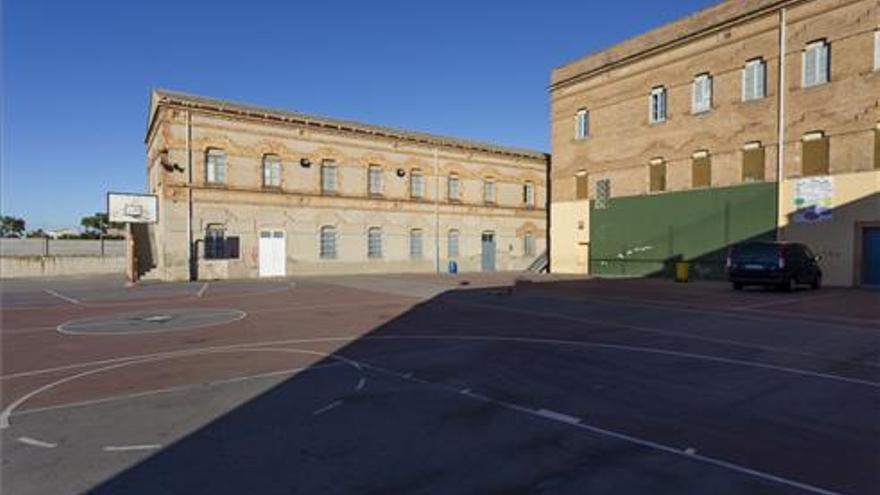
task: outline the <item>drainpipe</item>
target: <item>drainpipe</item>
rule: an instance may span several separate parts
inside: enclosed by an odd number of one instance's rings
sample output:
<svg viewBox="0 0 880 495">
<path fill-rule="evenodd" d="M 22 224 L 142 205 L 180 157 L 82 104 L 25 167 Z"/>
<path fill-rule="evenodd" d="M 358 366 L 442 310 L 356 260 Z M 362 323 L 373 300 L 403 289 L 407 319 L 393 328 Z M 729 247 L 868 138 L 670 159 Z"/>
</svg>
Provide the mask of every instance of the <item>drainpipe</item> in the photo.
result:
<svg viewBox="0 0 880 495">
<path fill-rule="evenodd" d="M 194 242 L 192 222 L 193 218 L 193 194 L 192 189 L 193 179 L 192 134 L 191 113 L 188 109 L 186 116 L 187 122 L 186 140 L 187 152 L 187 169 L 188 173 L 187 192 L 187 252 L 189 279 L 191 281 L 195 280 L 195 255 L 193 247 Z"/>
<path fill-rule="evenodd" d="M 777 116 L 777 168 L 776 172 L 777 180 L 776 203 L 776 239 L 781 241 L 782 233 L 780 216 L 783 210 L 783 189 L 784 185 L 785 131 L 785 105 L 786 83 L 785 61 L 787 45 L 786 8 L 782 6 L 779 16 L 779 57 L 778 61 Z"/>
<path fill-rule="evenodd" d="M 440 233 L 439 218 L 439 203 L 440 187 L 439 164 L 438 149 L 436 145 L 434 148 L 434 165 L 435 187 L 434 214 L 435 218 L 435 269 L 436 273 L 440 274 L 440 244 L 439 237 Z"/>
</svg>

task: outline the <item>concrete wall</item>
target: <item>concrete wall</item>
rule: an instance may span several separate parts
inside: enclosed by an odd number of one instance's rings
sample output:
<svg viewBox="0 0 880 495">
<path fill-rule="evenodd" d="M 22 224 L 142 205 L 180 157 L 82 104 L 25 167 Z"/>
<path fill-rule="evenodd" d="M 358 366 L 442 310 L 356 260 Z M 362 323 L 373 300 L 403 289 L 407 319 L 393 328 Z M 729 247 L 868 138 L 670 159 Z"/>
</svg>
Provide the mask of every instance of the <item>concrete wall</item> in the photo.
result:
<svg viewBox="0 0 880 495">
<path fill-rule="evenodd" d="M 99 256 L 102 251 L 101 240 L 63 239 L 45 239 L 31 238 L 25 239 L 3 238 L 0 241 L 0 256 Z M 125 240 L 104 240 L 104 256 L 124 256 Z"/>
<path fill-rule="evenodd" d="M 122 275 L 125 271 L 125 257 L 69 256 L 5 256 L 0 258 L 0 278 L 12 278 L 79 275 L 106 274 L 117 273 Z"/>
</svg>

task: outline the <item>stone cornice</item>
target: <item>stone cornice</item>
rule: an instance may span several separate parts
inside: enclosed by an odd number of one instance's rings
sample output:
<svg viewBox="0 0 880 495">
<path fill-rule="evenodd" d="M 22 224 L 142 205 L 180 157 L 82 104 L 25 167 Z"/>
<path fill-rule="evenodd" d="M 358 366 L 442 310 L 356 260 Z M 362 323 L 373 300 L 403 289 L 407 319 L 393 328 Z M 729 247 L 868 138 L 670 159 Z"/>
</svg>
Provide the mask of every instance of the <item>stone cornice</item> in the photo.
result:
<svg viewBox="0 0 880 495">
<path fill-rule="evenodd" d="M 220 113 L 236 118 L 260 121 L 277 124 L 284 124 L 304 128 L 349 134 L 353 136 L 372 137 L 431 147 L 451 148 L 469 152 L 477 152 L 536 161 L 549 162 L 549 154 L 537 151 L 512 147 L 494 145 L 481 142 L 369 124 L 352 121 L 323 117 L 265 107 L 158 89 L 152 92 L 146 139 L 147 143 L 154 130 L 160 107 L 170 107 L 185 110 L 197 110 L 209 113 Z"/>
</svg>

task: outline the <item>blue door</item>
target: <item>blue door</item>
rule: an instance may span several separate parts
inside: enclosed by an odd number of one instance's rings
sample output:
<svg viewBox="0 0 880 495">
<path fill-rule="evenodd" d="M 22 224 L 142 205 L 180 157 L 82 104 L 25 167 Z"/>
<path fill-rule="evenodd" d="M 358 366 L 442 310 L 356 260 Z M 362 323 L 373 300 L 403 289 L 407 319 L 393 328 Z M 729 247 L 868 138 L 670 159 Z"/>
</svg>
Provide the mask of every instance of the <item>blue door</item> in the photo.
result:
<svg viewBox="0 0 880 495">
<path fill-rule="evenodd" d="M 487 272 L 495 271 L 495 253 L 496 251 L 494 233 L 492 232 L 484 232 L 482 235 L 482 271 Z"/>
<path fill-rule="evenodd" d="M 862 262 L 862 285 L 876 287 L 880 287 L 880 227 L 867 227 L 863 229 Z"/>
</svg>

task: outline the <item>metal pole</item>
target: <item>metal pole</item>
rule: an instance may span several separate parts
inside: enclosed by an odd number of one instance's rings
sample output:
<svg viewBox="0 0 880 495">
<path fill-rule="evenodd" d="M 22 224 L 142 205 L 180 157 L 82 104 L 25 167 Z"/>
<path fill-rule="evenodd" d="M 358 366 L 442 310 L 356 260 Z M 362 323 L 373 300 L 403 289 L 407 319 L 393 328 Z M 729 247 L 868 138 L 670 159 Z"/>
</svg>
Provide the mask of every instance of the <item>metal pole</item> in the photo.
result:
<svg viewBox="0 0 880 495">
<path fill-rule="evenodd" d="M 782 231 L 780 217 L 783 210 L 783 189 L 785 184 L 784 180 L 785 134 L 785 100 L 786 84 L 785 61 L 787 46 L 786 7 L 780 9 L 779 21 L 780 25 L 779 30 L 778 86 L 777 91 L 778 108 L 777 117 L 778 121 L 777 134 L 777 163 L 776 178 L 777 182 L 776 199 L 776 237 L 778 241 L 782 238 Z"/>
<path fill-rule="evenodd" d="M 49 256 L 50 250 L 49 246 L 50 238 L 46 235 L 44 238 L 44 256 Z"/>
<path fill-rule="evenodd" d="M 187 228 L 188 278 L 191 281 L 195 279 L 195 268 L 194 270 L 195 259 L 193 245 L 193 230 L 192 226 L 193 206 L 193 202 L 192 185 L 193 181 L 192 162 L 192 140 L 191 111 L 188 110 L 186 115 L 187 121 L 186 143 L 187 149 L 187 169 L 188 173 L 187 194 Z"/>
<path fill-rule="evenodd" d="M 439 237 L 440 233 L 439 220 L 439 205 L 440 187 L 439 164 L 438 148 L 435 145 L 434 150 L 434 160 L 435 190 L 435 200 L 434 204 L 435 222 L 435 267 L 436 273 L 440 274 L 440 244 Z"/>
</svg>

